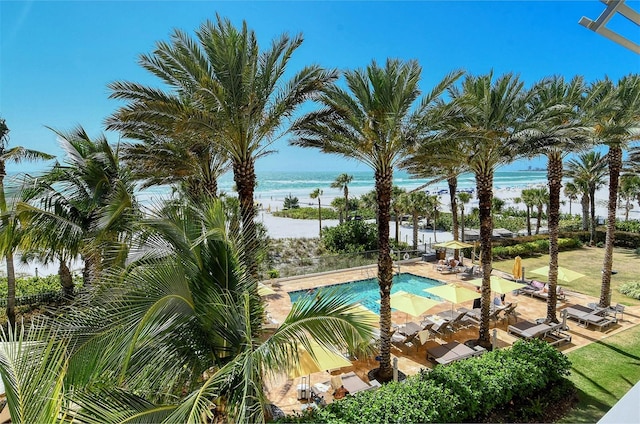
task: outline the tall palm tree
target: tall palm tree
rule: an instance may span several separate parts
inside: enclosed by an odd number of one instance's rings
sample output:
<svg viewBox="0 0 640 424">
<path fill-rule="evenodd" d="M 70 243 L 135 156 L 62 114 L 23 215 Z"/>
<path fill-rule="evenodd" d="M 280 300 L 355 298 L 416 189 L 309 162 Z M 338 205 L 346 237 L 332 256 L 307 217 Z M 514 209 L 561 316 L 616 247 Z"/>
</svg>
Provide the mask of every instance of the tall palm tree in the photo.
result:
<svg viewBox="0 0 640 424">
<path fill-rule="evenodd" d="M 392 190 L 391 199 L 391 203 L 390 208 L 394 215 L 395 229 L 395 242 L 397 246 L 399 243 L 400 231 L 399 229 L 402 217 L 404 213 L 403 205 L 401 201 L 402 196 L 406 193 L 406 190 L 397 186 L 393 186 Z"/>
<path fill-rule="evenodd" d="M 133 226 L 140 216 L 140 209 L 134 194 L 134 185 L 127 169 L 121 166 L 118 149 L 114 150 L 103 135 L 93 141 L 81 126 L 67 133 L 54 130 L 66 155 L 63 165 L 58 163 L 50 170 L 30 183 L 30 189 L 24 192 L 24 201 L 17 206 L 17 212 L 29 227 L 28 245 L 33 249 L 53 252 L 57 257 L 69 259 L 80 255 L 84 262 L 83 280 L 85 285 L 92 285 L 104 267 L 123 263 L 133 236 Z"/>
<path fill-rule="evenodd" d="M 3 228 L 2 254 L 5 258 L 7 270 L 7 306 L 6 311 L 8 320 L 11 327 L 15 326 L 15 281 L 14 254 L 16 249 L 18 228 L 16 228 L 17 222 L 8 216 L 8 212 L 4 181 L 6 176 L 6 164 L 11 162 L 18 163 L 25 161 L 45 160 L 52 159 L 54 156 L 38 151 L 29 149 L 19 146 L 11 148 L 7 147 L 9 139 L 9 129 L 4 119 L 0 117 L 0 204 L 1 224 Z"/>
<path fill-rule="evenodd" d="M 606 158 L 596 151 L 589 152 L 580 154 L 575 158 L 569 160 L 566 164 L 566 174 L 573 179 L 575 184 L 579 187 L 584 187 L 587 191 L 590 208 L 589 229 L 591 238 L 590 243 L 593 244 L 595 240 L 595 230 L 596 226 L 595 217 L 595 197 L 596 191 L 604 185 L 607 172 L 607 165 Z"/>
<path fill-rule="evenodd" d="M 313 199 L 318 199 L 318 208 L 319 230 L 319 237 L 321 237 L 322 233 L 321 234 L 322 227 L 322 223 L 321 202 L 321 197 L 323 193 L 322 189 L 317 188 L 312 192 L 310 194 L 310 198 Z"/>
<path fill-rule="evenodd" d="M 331 188 L 336 188 L 342 190 L 344 195 L 344 215 L 340 212 L 340 223 L 343 223 L 343 218 L 348 220 L 349 208 L 349 201 L 348 196 L 349 192 L 348 189 L 348 185 L 353 181 L 353 176 L 349 175 L 345 173 L 341 173 L 335 180 L 331 185 Z"/>
<path fill-rule="evenodd" d="M 398 199 L 401 205 L 401 209 L 412 216 L 413 232 L 413 249 L 417 251 L 418 239 L 418 230 L 419 216 L 427 214 L 430 203 L 427 195 L 422 191 L 414 191 L 403 195 Z"/>
<path fill-rule="evenodd" d="M 622 169 L 622 158 L 623 150 L 628 147 L 629 143 L 640 138 L 640 74 L 630 74 L 620 79 L 617 84 L 607 79 L 595 82 L 589 89 L 587 95 L 587 105 L 590 116 L 595 127 L 596 140 L 600 143 L 608 146 L 607 161 L 609 172 L 609 192 L 605 250 L 599 306 L 608 308 L 611 298 L 611 272 L 613 264 L 613 248 L 615 233 L 616 212 L 620 173 Z"/>
<path fill-rule="evenodd" d="M 389 239 L 390 206 L 392 193 L 393 167 L 406 155 L 412 132 L 412 109 L 420 93 L 418 86 L 421 69 L 416 61 L 404 62 L 388 59 L 383 67 L 374 62 L 365 69 L 345 72 L 346 89 L 334 85 L 328 86 L 318 100 L 325 108 L 302 116 L 293 126 L 296 136 L 290 143 L 297 146 L 317 148 L 326 153 L 334 153 L 366 163 L 374 170 L 378 209 L 378 280 L 381 298 L 380 327 L 381 334 L 380 353 L 380 366 L 376 375 L 382 382 L 392 379 L 392 372 L 390 351 L 391 323 L 390 293 L 393 273 Z M 415 111 L 416 116 L 428 109 L 429 105 L 458 75 L 449 75 L 425 97 Z"/>
<path fill-rule="evenodd" d="M 549 291 L 547 302 L 547 321 L 557 322 L 556 309 L 557 299 L 558 245 L 560 210 L 560 196 L 563 174 L 563 159 L 568 153 L 583 150 L 589 145 L 588 132 L 582 123 L 581 106 L 585 85 L 582 77 L 576 77 L 567 83 L 562 77 L 555 76 L 542 81 L 534 86 L 529 105 L 531 126 L 526 136 L 537 140 L 537 147 L 532 154 L 543 154 L 548 158 L 547 175 L 549 190 L 545 187 L 535 190 L 535 198 L 538 209 L 536 232 L 538 235 L 541 224 L 543 206 L 547 205 L 549 241 L 549 273 L 548 277 Z"/>
<path fill-rule="evenodd" d="M 526 214 L 527 231 L 527 235 L 532 235 L 531 224 L 531 215 L 532 209 L 535 204 L 535 193 L 534 189 L 523 189 L 521 192 L 521 195 L 517 200 L 521 201 L 525 206 Z"/>
<path fill-rule="evenodd" d="M 209 130 L 214 141 L 230 160 L 240 204 L 243 240 L 248 245 L 243 254 L 251 255 L 257 253 L 252 244 L 256 239 L 254 193 L 256 183 L 255 164 L 257 159 L 269 153 L 268 147 L 286 132 L 285 122 L 303 102 L 309 99 L 325 84 L 337 78 L 335 71 L 325 71 L 317 66 L 307 66 L 287 80 L 283 80 L 290 59 L 303 40 L 301 34 L 292 38 L 284 34 L 273 41 L 267 49 L 261 50 L 254 31 L 248 29 L 245 21 L 239 30 L 228 20 L 217 16 L 216 22 L 207 21 L 197 30 L 195 40 L 182 31 L 175 30 L 169 42 L 158 42 L 155 52 L 140 57 L 140 64 L 180 96 L 188 98 L 194 115 L 191 121 L 200 133 Z M 145 92 L 157 90 L 126 82 L 119 82 L 110 85 L 114 97 L 128 100 L 145 97 Z M 245 260 L 253 277 L 258 278 L 257 259 L 248 256 Z"/>
<path fill-rule="evenodd" d="M 620 178 L 620 184 L 619 195 L 621 202 L 624 201 L 625 221 L 628 221 L 629 217 L 629 211 L 634 208 L 632 202 L 637 199 L 640 203 L 640 175 L 636 174 L 623 174 Z"/>
<path fill-rule="evenodd" d="M 458 121 L 452 120 L 450 127 L 442 130 L 441 141 L 437 148 L 451 157 L 460 156 L 467 158 L 467 166 L 475 175 L 479 203 L 480 235 L 483 275 L 481 321 L 478 343 L 486 347 L 490 347 L 489 322 L 489 309 L 491 302 L 490 276 L 492 271 L 491 241 L 493 226 L 491 210 L 493 193 L 493 178 L 495 170 L 498 166 L 513 161 L 520 153 L 523 147 L 511 141 L 517 141 L 516 135 L 526 126 L 525 115 L 528 92 L 519 78 L 511 74 L 506 74 L 494 79 L 493 73 L 479 76 L 466 76 L 460 87 L 452 87 L 449 91 L 451 99 L 451 107 L 458 115 Z"/>
<path fill-rule="evenodd" d="M 464 234 L 465 224 L 465 220 L 464 215 L 465 205 L 469 203 L 471 199 L 472 195 L 467 192 L 461 192 L 457 194 L 457 199 L 459 200 L 460 218 L 460 225 L 461 229 L 460 234 L 460 239 L 463 243 L 465 240 Z"/>
</svg>

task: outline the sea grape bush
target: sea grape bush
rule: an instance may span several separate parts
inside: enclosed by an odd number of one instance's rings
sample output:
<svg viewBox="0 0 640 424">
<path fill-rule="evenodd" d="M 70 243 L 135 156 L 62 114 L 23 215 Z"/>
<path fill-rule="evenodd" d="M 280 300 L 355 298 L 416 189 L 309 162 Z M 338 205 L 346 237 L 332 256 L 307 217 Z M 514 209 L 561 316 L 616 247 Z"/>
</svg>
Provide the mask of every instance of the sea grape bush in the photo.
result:
<svg viewBox="0 0 640 424">
<path fill-rule="evenodd" d="M 445 366 L 437 366 L 431 371 L 425 370 L 401 383 L 389 383 L 375 390 L 358 393 L 307 414 L 285 417 L 281 422 L 366 423 L 385 423 L 392 422 L 413 423 L 436 422 L 469 422 L 481 420 L 493 410 L 519 398 L 524 398 L 548 389 L 561 382 L 569 373 L 571 365 L 567 357 L 544 341 L 535 339 L 530 341 L 517 341 L 512 348 L 489 352 L 480 357 L 468 359 Z"/>
<path fill-rule="evenodd" d="M 636 299 L 640 299 L 640 281 L 635 281 L 637 282 L 628 282 L 621 285 L 619 289 L 620 292 L 625 295 Z"/>
<path fill-rule="evenodd" d="M 493 247 L 492 252 L 495 257 L 506 258 L 511 258 L 517 256 L 530 256 L 539 253 L 548 253 L 549 247 L 548 235 L 546 239 L 540 239 L 522 243 L 505 246 L 497 246 Z M 560 238 L 558 241 L 558 249 L 561 251 L 575 249 L 582 246 L 582 242 L 577 239 Z"/>
<path fill-rule="evenodd" d="M 42 277 L 21 277 L 16 279 L 16 297 L 28 296 L 35 295 L 47 292 L 60 291 L 61 287 L 60 280 L 58 275 L 49 275 Z M 0 277 L 0 298 L 7 298 L 7 277 Z M 74 278 L 74 282 L 76 285 L 81 284 L 81 278 Z"/>
</svg>

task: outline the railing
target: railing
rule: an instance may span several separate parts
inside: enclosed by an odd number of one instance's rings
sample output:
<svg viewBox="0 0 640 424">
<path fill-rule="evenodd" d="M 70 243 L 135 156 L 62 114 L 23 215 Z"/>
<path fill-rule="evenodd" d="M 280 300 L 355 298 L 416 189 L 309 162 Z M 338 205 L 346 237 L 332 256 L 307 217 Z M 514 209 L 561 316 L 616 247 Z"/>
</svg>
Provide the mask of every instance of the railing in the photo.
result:
<svg viewBox="0 0 640 424">
<path fill-rule="evenodd" d="M 45 292 L 39 293 L 31 295 L 16 297 L 15 302 L 16 306 L 32 305 L 36 304 L 45 303 L 56 303 L 61 302 L 64 298 L 63 291 L 47 291 Z M 0 307 L 7 307 L 7 298 L 0 298 Z"/>
</svg>

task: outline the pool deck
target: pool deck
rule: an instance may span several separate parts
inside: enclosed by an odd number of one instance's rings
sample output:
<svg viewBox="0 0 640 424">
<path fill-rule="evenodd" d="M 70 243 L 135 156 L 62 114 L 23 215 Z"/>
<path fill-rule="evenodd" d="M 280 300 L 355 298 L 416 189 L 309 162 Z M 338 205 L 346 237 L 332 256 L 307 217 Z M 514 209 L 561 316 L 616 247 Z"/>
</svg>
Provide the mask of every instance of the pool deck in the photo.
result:
<svg viewBox="0 0 640 424">
<path fill-rule="evenodd" d="M 270 285 L 277 293 L 264 298 L 269 316 L 277 322 L 283 322 L 292 307 L 288 293 L 292 291 L 311 289 L 329 285 L 377 277 L 377 265 L 323 274 L 284 279 Z M 433 368 L 434 364 L 426 359 L 426 350 L 438 344 L 453 341 L 463 342 L 478 338 L 477 326 L 455 332 L 443 339 L 431 339 L 421 346 L 401 349 L 392 344 L 392 357 L 398 358 L 398 368 L 407 375 L 417 374 L 422 368 Z M 559 350 L 566 353 L 585 345 L 603 339 L 640 323 L 640 306 L 626 307 L 623 319 L 602 332 L 591 325 L 589 328 L 580 327 L 573 319 L 567 322 L 572 341 L 557 346 Z M 267 395 L 271 402 L 288 414 L 299 412 L 303 409 L 305 402 L 297 399 L 297 386 L 300 382 L 300 378 L 292 379 L 282 378 L 267 382 Z M 473 289 L 472 285 L 461 279 L 455 274 L 442 274 L 436 270 L 433 263 L 411 261 L 400 264 L 400 271 L 434 279 L 447 283 L 453 283 Z M 533 320 L 546 316 L 546 300 L 524 295 L 516 296 L 508 293 L 506 302 L 517 302 L 518 320 Z M 366 373 L 377 366 L 377 362 L 372 359 L 352 361 L 353 366 L 311 375 L 311 384 L 327 382 L 331 376 L 353 371 L 363 380 L 368 381 Z M 504 319 L 498 322 L 491 322 L 491 332 L 495 328 L 497 332 L 498 348 L 509 346 L 519 338 L 507 333 L 508 322 Z M 599 300 L 577 292 L 566 292 L 566 300 L 558 302 L 558 312 L 570 304 L 585 304 Z M 427 315 L 433 315 L 451 308 L 451 303 L 445 302 L 429 310 Z M 405 322 L 407 314 L 393 311 L 392 322 L 401 324 Z M 472 300 L 455 306 L 471 308 Z"/>
</svg>

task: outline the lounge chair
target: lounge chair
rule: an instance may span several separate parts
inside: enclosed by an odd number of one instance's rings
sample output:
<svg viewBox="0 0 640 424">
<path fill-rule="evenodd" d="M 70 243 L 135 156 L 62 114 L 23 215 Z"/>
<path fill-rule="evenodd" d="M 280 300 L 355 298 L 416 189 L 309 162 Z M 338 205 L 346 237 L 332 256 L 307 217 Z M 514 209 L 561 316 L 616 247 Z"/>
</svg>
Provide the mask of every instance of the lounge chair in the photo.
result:
<svg viewBox="0 0 640 424">
<path fill-rule="evenodd" d="M 601 331 L 617 322 L 617 318 L 613 317 L 607 316 L 607 308 L 592 308 L 582 305 L 571 305 L 563 310 L 566 311 L 567 317 L 578 321 L 578 324 L 586 328 L 590 325 L 598 326 Z"/>
<path fill-rule="evenodd" d="M 486 350 L 479 345 L 475 348 L 471 348 L 463 344 L 456 341 L 453 341 L 446 344 L 436 346 L 427 350 L 427 359 L 438 364 L 445 365 L 459 360 L 482 355 Z"/>
<path fill-rule="evenodd" d="M 515 322 L 519 321 L 518 320 L 517 316 L 518 314 L 516 310 L 518 303 L 516 302 L 508 305 L 503 311 L 503 318 L 505 318 L 509 323 L 510 318 L 513 317 L 515 318 Z"/>
<path fill-rule="evenodd" d="M 532 280 L 529 284 L 519 289 L 519 293 L 528 294 L 532 297 L 535 297 L 546 300 L 548 299 L 548 285 L 540 281 Z M 566 295 L 563 290 L 561 286 L 556 286 L 556 295 L 558 300 L 566 300 Z"/>
<path fill-rule="evenodd" d="M 521 322 L 508 326 L 508 333 L 516 335 L 525 339 L 539 338 L 547 341 L 552 345 L 558 344 L 564 341 L 569 342 L 571 341 L 571 335 L 563 332 L 563 324 L 559 323 L 555 324 L 539 323 L 528 321 L 521 321 Z"/>
<path fill-rule="evenodd" d="M 472 279 L 477 278 L 482 276 L 482 272 L 480 267 L 478 266 L 473 265 L 473 266 L 465 268 L 463 271 L 458 273 L 458 277 L 461 279 Z"/>
</svg>

